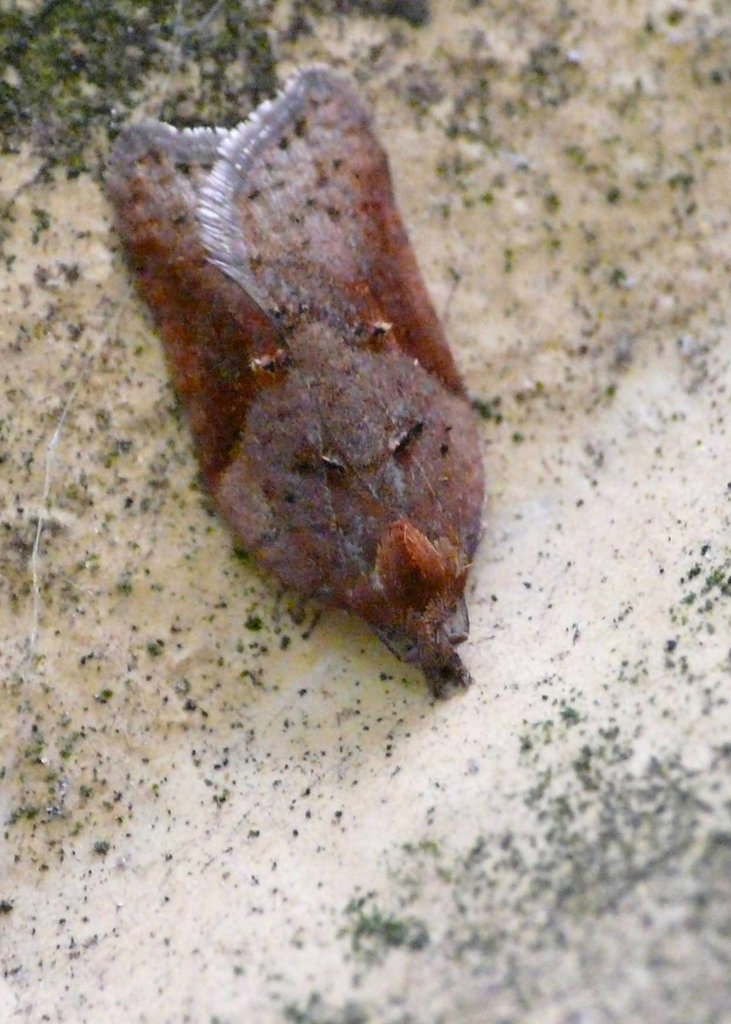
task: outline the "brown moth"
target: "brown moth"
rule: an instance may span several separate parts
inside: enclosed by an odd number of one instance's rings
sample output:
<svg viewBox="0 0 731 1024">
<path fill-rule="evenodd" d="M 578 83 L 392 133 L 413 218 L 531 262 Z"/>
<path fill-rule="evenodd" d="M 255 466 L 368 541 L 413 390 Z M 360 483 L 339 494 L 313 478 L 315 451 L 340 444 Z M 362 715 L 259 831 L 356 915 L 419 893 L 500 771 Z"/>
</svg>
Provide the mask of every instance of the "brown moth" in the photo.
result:
<svg viewBox="0 0 731 1024">
<path fill-rule="evenodd" d="M 472 681 L 455 648 L 469 632 L 463 588 L 481 530 L 483 471 L 475 422 L 456 366 L 428 296 L 395 204 L 386 155 L 372 130 L 370 118 L 349 81 L 321 65 L 300 70 L 274 100 L 264 103 L 237 127 L 184 129 L 149 120 L 123 129 L 111 159 L 107 186 L 131 265 L 164 339 L 170 370 L 188 418 L 204 480 L 230 530 L 255 560 L 290 588 L 363 617 L 398 656 L 420 666 L 439 697 Z"/>
</svg>

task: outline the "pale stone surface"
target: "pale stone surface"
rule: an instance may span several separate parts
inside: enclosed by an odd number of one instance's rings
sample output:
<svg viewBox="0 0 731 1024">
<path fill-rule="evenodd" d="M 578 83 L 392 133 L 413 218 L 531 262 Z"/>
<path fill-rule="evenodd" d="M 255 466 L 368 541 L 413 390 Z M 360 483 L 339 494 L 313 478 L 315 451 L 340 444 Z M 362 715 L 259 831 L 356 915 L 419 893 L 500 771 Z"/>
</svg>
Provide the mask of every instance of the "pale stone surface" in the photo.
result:
<svg viewBox="0 0 731 1024">
<path fill-rule="evenodd" d="M 373 104 L 414 244 L 472 394 L 481 401 L 489 496 L 485 535 L 473 573 L 472 634 L 464 656 L 478 683 L 466 696 L 434 706 L 418 673 L 407 673 L 359 623 L 298 604 L 239 559 L 206 504 L 156 339 L 123 265 L 98 176 L 49 174 L 31 140 L 0 158 L 0 198 L 3 202 L 0 441 L 3 519 L 0 627 L 2 664 L 0 1020 L 98 1021 L 494 1022 L 723 1021 L 731 1019 L 731 759 L 730 334 L 731 37 L 724 3 L 612 5 L 434 3 L 429 25 L 349 14 L 311 19 L 315 34 L 290 38 L 292 4 L 275 5 L 271 27 L 282 71 L 317 58 L 353 72 Z M 177 59 L 175 46 L 150 74 L 139 101 L 148 114 L 181 83 L 194 89 L 206 68 Z M 102 165 L 108 140 L 102 132 L 88 143 L 87 166 Z"/>
</svg>

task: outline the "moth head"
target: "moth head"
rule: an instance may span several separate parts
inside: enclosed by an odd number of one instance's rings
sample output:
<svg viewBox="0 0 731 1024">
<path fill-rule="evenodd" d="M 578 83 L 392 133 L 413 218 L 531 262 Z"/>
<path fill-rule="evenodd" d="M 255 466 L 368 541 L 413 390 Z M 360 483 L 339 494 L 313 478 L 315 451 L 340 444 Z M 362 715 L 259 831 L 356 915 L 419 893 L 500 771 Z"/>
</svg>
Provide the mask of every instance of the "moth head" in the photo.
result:
<svg viewBox="0 0 731 1024">
<path fill-rule="evenodd" d="M 382 640 L 402 660 L 419 664 L 427 677 L 435 695 L 444 696 L 456 689 L 468 686 L 472 680 L 455 649 L 468 636 L 469 624 L 463 593 L 468 569 L 457 546 L 445 537 L 433 542 L 408 520 L 400 520 L 387 527 L 380 536 L 375 563 L 375 582 L 388 613 L 387 622 L 377 628 Z"/>
</svg>

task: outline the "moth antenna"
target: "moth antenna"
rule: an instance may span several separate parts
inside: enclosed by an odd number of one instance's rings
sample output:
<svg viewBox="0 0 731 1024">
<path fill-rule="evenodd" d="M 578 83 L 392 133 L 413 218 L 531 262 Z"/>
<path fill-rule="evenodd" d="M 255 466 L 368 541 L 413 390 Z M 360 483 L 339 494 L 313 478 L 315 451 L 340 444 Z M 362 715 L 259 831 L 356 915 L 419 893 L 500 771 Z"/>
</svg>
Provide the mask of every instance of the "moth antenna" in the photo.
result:
<svg viewBox="0 0 731 1024">
<path fill-rule="evenodd" d="M 333 74 L 323 65 L 313 65 L 296 73 L 273 99 L 265 101 L 234 129 L 220 132 L 218 157 L 209 175 L 199 189 L 197 213 L 203 243 L 211 263 L 256 297 L 256 288 L 251 271 L 249 253 L 236 209 L 251 169 L 263 149 L 283 133 L 286 127 L 293 122 L 311 92 L 319 87 L 330 92 L 333 88 Z"/>
<path fill-rule="evenodd" d="M 219 147 L 228 133 L 225 129 L 214 127 L 193 127 L 180 130 L 167 123 L 151 119 L 147 119 L 124 127 L 120 134 L 114 153 L 115 163 L 131 163 L 137 159 L 141 150 L 158 149 L 177 166 L 188 165 L 205 167 L 213 165 L 218 157 Z"/>
</svg>

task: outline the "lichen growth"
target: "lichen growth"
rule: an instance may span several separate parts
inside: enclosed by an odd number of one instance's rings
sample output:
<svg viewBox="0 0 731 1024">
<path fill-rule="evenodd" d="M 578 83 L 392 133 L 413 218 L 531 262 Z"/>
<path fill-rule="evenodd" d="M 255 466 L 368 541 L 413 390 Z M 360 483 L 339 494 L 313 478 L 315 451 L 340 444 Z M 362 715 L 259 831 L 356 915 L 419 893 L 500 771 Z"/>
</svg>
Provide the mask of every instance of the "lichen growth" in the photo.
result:
<svg viewBox="0 0 731 1024">
<path fill-rule="evenodd" d="M 138 91 L 153 72 L 165 73 L 191 60 L 202 68 L 194 106 L 235 123 L 242 115 L 242 96 L 250 98 L 252 105 L 275 89 L 274 62 L 268 29 L 272 3 L 227 1 L 217 6 L 216 16 L 208 19 L 211 4 L 196 0 L 181 5 L 159 0 L 141 6 L 124 0 L 114 4 L 90 5 L 79 0 L 61 0 L 22 10 L 18 8 L 0 11 L 0 63 L 8 70 L 0 88 L 0 122 L 3 126 L 2 151 L 11 152 L 29 137 L 50 167 L 60 163 L 71 178 L 88 169 L 89 140 L 99 128 L 105 130 L 132 111 Z M 174 117 L 189 103 L 189 97 L 174 94 L 162 108 L 162 117 Z"/>
</svg>

